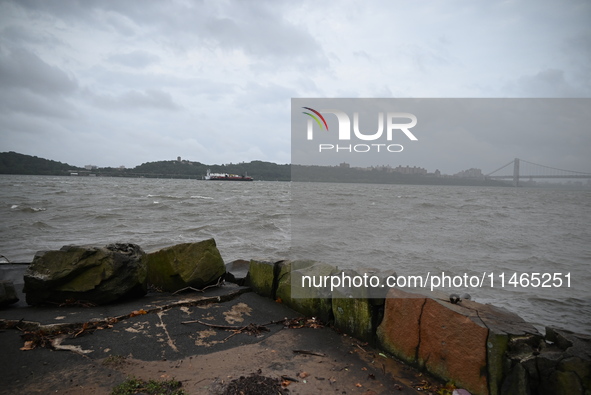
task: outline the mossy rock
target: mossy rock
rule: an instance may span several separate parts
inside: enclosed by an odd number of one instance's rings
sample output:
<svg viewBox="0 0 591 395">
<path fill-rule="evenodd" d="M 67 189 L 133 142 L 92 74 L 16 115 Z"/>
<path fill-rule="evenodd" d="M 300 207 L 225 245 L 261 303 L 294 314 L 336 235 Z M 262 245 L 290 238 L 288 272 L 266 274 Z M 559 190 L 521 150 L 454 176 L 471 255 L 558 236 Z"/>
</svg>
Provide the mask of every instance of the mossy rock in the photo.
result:
<svg viewBox="0 0 591 395">
<path fill-rule="evenodd" d="M 145 296 L 147 288 L 147 272 L 145 254 L 138 245 L 125 243 L 118 243 L 102 247 L 63 246 L 61 250 L 41 252 L 37 253 L 33 261 L 24 273 L 24 288 L 27 303 L 34 305 L 50 302 L 55 303 L 62 303 L 68 300 L 79 300 L 97 304 L 106 304 L 127 297 Z"/>
<path fill-rule="evenodd" d="M 335 327 L 348 334 L 358 339 L 366 341 L 373 341 L 372 308 L 369 299 L 353 298 L 332 298 L 332 310 L 334 317 L 334 323 Z"/>
<path fill-rule="evenodd" d="M 573 372 L 581 379 L 581 383 L 587 392 L 591 393 L 591 360 L 585 360 L 579 357 L 567 357 L 559 362 L 557 369 L 564 372 Z"/>
<path fill-rule="evenodd" d="M 273 298 L 275 295 L 276 286 L 275 273 L 275 261 L 269 261 L 254 259 L 252 259 L 249 266 L 249 270 L 246 281 L 246 285 L 251 287 L 253 291 L 262 296 Z"/>
<path fill-rule="evenodd" d="M 210 239 L 199 242 L 180 244 L 165 248 L 147 255 L 148 283 L 164 291 L 173 292 L 188 287 L 199 289 L 216 282 L 225 272 L 225 265 L 214 239 Z"/>
<path fill-rule="evenodd" d="M 508 347 L 509 337 L 506 333 L 498 333 L 493 331 L 489 331 L 487 342 L 487 366 L 489 382 L 489 385 L 491 393 L 499 393 L 503 379 L 506 373 L 506 360 L 505 356 Z"/>
<path fill-rule="evenodd" d="M 335 327 L 348 334 L 361 340 L 373 342 L 374 324 L 374 309 L 371 300 L 368 296 L 368 289 L 361 287 L 354 287 L 343 286 L 334 289 L 332 293 L 332 311 L 334 318 L 334 323 Z M 360 275 L 352 270 L 345 270 L 334 275 L 342 278 L 348 276 L 352 278 Z"/>
<path fill-rule="evenodd" d="M 289 307 L 308 317 L 315 317 L 324 322 L 328 322 L 332 320 L 332 313 L 331 292 L 329 288 L 314 286 L 311 282 L 311 278 L 319 279 L 325 276 L 329 276 L 336 271 L 336 268 L 327 264 L 311 261 L 305 261 L 293 261 L 289 266 L 285 265 L 279 272 L 278 286 L 276 293 L 276 297 Z M 303 281 L 306 276 L 308 277 L 309 283 Z"/>
</svg>

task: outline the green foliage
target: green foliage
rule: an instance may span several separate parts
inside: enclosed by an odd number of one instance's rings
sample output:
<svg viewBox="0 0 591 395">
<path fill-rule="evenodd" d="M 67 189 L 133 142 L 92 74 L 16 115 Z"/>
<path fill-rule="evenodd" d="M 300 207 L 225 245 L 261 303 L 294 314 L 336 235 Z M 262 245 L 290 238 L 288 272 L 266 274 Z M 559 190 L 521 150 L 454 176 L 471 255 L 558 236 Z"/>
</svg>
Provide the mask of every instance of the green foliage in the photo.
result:
<svg viewBox="0 0 591 395">
<path fill-rule="evenodd" d="M 11 174 L 34 175 L 68 175 L 70 170 L 84 170 L 74 166 L 56 161 L 39 158 L 35 156 L 25 155 L 11 151 L 0 153 L 0 174 Z"/>
<path fill-rule="evenodd" d="M 179 388 L 183 386 L 181 382 L 173 379 L 164 381 L 158 381 L 152 380 L 146 381 L 132 377 L 112 389 L 111 395 L 130 395 L 140 393 L 144 393 L 150 395 L 186 395 L 186 392 Z"/>
<path fill-rule="evenodd" d="M 157 177 L 188 178 L 203 179 L 206 174 L 208 169 L 214 173 L 224 173 L 242 175 L 248 175 L 252 177 L 256 180 L 275 181 L 289 181 L 291 178 L 291 167 L 289 164 L 281 165 L 269 162 L 255 161 L 248 163 L 213 165 L 206 165 L 199 162 L 181 161 L 172 161 L 166 161 L 150 162 L 144 163 L 132 169 L 120 170 L 111 169 L 111 175 L 130 176 Z M 103 173 L 106 169 L 100 169 L 99 174 Z"/>
<path fill-rule="evenodd" d="M 271 162 L 257 161 L 246 163 L 214 165 L 208 165 L 198 162 L 169 160 L 165 161 L 146 162 L 131 169 L 124 169 L 109 167 L 95 169 L 91 172 L 99 176 L 171 178 L 203 179 L 209 169 L 215 173 L 226 173 L 252 176 L 255 180 L 278 181 L 289 181 L 291 176 L 291 168 L 289 164 L 279 165 Z M 43 175 L 69 175 L 72 170 L 80 175 L 87 175 L 88 171 L 68 164 L 17 153 L 11 151 L 0 153 L 0 174 Z"/>
</svg>

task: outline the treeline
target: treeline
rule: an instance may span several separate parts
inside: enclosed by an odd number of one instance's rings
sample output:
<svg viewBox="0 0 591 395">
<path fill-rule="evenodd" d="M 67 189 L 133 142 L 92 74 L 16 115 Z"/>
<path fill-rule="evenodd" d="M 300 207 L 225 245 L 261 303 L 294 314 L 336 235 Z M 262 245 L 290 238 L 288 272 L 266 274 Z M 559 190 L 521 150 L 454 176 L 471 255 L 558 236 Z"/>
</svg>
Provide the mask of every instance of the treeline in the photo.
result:
<svg viewBox="0 0 591 395">
<path fill-rule="evenodd" d="M 213 173 L 225 173 L 252 176 L 255 180 L 278 181 L 289 181 L 291 177 L 290 164 L 281 165 L 269 162 L 259 161 L 254 161 L 247 163 L 212 165 L 207 165 L 199 162 L 181 161 L 161 161 L 144 163 L 131 169 L 98 168 L 95 173 L 100 176 L 122 176 L 161 177 L 184 178 L 203 179 L 209 169 Z"/>
<path fill-rule="evenodd" d="M 213 165 L 208 165 L 198 162 L 169 160 L 144 163 L 133 168 L 114 168 L 110 167 L 98 168 L 90 170 L 55 161 L 17 153 L 11 151 L 0 153 L 0 174 L 47 175 L 68 175 L 73 171 L 80 175 L 91 174 L 98 176 L 127 177 L 158 177 L 202 179 L 206 174 L 208 169 L 215 173 L 226 173 L 251 176 L 256 180 L 279 181 L 289 181 L 291 177 L 290 164 L 281 165 L 269 162 L 255 161 L 248 163 Z"/>
<path fill-rule="evenodd" d="M 53 175 L 68 175 L 72 172 L 82 175 L 90 175 L 112 177 L 178 178 L 195 179 L 203 179 L 208 169 L 214 173 L 225 173 L 252 176 L 255 180 L 274 181 L 360 183 L 438 185 L 468 185 L 507 186 L 507 183 L 500 181 L 464 178 L 429 175 L 411 175 L 387 171 L 381 168 L 371 168 L 365 169 L 334 166 L 308 166 L 284 164 L 283 165 L 261 161 L 254 161 L 247 163 L 208 165 L 198 162 L 169 160 L 165 161 L 147 162 L 130 169 L 105 167 L 89 170 L 54 161 L 12 152 L 0 153 L 0 174 Z"/>
<path fill-rule="evenodd" d="M 34 175 L 69 175 L 71 170 L 81 170 L 83 169 L 64 163 L 46 159 L 35 156 L 25 155 L 11 151 L 0 153 L 0 174 L 11 174 Z"/>
</svg>

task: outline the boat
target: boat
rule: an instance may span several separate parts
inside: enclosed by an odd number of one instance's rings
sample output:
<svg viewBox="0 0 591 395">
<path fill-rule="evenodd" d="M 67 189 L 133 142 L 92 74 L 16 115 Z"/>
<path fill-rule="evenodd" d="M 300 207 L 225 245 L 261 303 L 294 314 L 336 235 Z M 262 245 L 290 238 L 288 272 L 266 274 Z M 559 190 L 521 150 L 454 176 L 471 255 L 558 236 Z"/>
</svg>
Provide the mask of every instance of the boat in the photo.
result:
<svg viewBox="0 0 591 395">
<path fill-rule="evenodd" d="M 208 168 L 206 176 L 204 178 L 205 180 L 216 181 L 253 181 L 253 178 L 249 176 L 245 175 L 238 175 L 226 173 L 211 173 L 209 169 Z"/>
</svg>

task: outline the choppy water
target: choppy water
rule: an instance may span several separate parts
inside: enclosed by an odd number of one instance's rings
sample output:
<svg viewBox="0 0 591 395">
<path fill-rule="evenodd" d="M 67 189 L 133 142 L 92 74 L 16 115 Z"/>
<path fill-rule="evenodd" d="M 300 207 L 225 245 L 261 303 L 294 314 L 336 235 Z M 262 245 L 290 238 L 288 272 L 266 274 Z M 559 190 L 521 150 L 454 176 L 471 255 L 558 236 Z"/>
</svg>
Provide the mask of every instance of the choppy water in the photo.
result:
<svg viewBox="0 0 591 395">
<path fill-rule="evenodd" d="M 139 244 L 148 252 L 170 245 L 214 237 L 226 263 L 235 259 L 296 257 L 320 260 L 346 268 L 375 268 L 395 270 L 400 276 L 442 272 L 452 275 L 491 273 L 571 273 L 571 288 L 542 288 L 501 286 L 466 289 L 478 301 L 505 307 L 538 326 L 553 325 L 591 334 L 591 266 L 591 192 L 518 188 L 485 188 L 473 187 L 256 182 L 248 183 L 221 183 L 190 180 L 25 176 L 0 176 L 0 253 L 12 261 L 30 262 L 36 251 L 59 248 L 67 244 L 85 244 L 102 245 L 113 242 L 131 242 Z"/>
<path fill-rule="evenodd" d="M 254 182 L 248 183 L 220 183 L 191 180 L 161 179 L 28 176 L 0 176 L 0 253 L 13 261 L 30 262 L 36 251 L 59 248 L 67 244 L 85 244 L 102 245 L 114 242 L 130 242 L 139 244 L 148 252 L 179 243 L 215 238 L 223 257 L 227 262 L 240 258 L 285 256 L 289 243 L 289 183 Z"/>
</svg>

